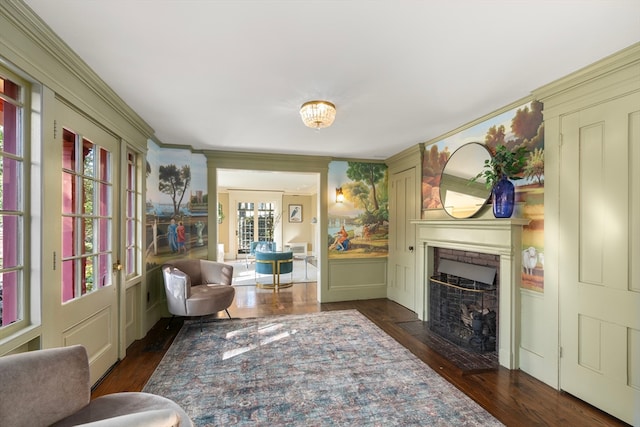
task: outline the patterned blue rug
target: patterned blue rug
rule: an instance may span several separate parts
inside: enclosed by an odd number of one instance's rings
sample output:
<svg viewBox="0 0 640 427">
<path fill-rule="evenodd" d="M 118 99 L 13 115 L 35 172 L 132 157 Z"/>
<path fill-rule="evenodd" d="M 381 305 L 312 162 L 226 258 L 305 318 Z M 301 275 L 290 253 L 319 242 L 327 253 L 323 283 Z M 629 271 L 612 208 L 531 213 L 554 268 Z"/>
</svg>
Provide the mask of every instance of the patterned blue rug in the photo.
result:
<svg viewBox="0 0 640 427">
<path fill-rule="evenodd" d="M 143 390 L 168 397 L 182 406 L 198 426 L 271 426 L 275 425 L 318 426 L 353 425 L 392 426 L 496 426 L 502 424 L 357 311 L 347 310 L 254 319 L 237 319 L 205 323 L 201 334 L 198 322 L 186 322 Z"/>
</svg>

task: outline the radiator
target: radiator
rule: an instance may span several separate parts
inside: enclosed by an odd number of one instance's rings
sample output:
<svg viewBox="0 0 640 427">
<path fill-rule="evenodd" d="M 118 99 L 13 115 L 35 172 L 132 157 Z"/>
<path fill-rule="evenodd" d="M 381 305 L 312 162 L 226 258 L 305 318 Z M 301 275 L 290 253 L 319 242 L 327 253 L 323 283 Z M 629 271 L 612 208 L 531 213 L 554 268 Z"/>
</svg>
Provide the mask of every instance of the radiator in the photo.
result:
<svg viewBox="0 0 640 427">
<path fill-rule="evenodd" d="M 308 242 L 288 242 L 286 246 L 287 249 L 293 252 L 293 255 L 307 255 Z"/>
</svg>

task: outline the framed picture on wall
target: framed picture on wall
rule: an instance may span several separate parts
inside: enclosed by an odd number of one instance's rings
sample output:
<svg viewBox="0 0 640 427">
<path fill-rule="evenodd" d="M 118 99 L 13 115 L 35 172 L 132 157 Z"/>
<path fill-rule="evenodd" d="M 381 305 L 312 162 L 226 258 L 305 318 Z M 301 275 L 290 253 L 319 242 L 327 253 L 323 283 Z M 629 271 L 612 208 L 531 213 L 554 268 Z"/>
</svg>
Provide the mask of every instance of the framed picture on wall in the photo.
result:
<svg viewBox="0 0 640 427">
<path fill-rule="evenodd" d="M 289 222 L 292 223 L 301 223 L 302 221 L 302 205 L 298 204 L 290 204 L 289 207 Z"/>
</svg>

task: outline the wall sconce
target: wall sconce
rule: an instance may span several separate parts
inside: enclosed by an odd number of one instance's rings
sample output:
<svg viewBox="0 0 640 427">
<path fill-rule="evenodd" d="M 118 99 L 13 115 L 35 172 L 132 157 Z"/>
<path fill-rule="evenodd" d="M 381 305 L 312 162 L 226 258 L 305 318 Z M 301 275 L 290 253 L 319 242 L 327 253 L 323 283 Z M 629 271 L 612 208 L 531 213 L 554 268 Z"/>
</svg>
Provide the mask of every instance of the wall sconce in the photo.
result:
<svg viewBox="0 0 640 427">
<path fill-rule="evenodd" d="M 343 203 L 344 199 L 344 195 L 341 186 L 340 188 L 336 188 L 336 203 Z"/>
</svg>

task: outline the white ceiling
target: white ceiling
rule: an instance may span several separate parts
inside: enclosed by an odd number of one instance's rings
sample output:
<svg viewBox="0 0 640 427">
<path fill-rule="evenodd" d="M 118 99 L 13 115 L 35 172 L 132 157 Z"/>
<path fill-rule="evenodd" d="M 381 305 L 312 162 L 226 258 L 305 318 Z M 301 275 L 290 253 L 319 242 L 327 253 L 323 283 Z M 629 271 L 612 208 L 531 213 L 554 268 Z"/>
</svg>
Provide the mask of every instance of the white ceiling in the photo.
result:
<svg viewBox="0 0 640 427">
<path fill-rule="evenodd" d="M 313 195 L 318 191 L 319 185 L 319 178 L 317 173 L 311 173 L 307 174 L 271 171 L 239 170 L 218 169 L 217 178 L 218 192 L 236 191 L 240 190 L 245 191 L 273 191 L 275 190 L 298 195 Z"/>
<path fill-rule="evenodd" d="M 531 91 L 640 41 L 640 1 L 636 0 L 340 0 L 24 0 L 27 4 L 153 128 L 161 143 L 189 145 L 198 149 L 304 154 L 366 159 L 384 159 L 409 147 L 434 138 L 529 95 Z M 338 107 L 334 126 L 318 131 L 304 127 L 298 113 L 301 103 L 313 99 L 327 99 Z"/>
</svg>

